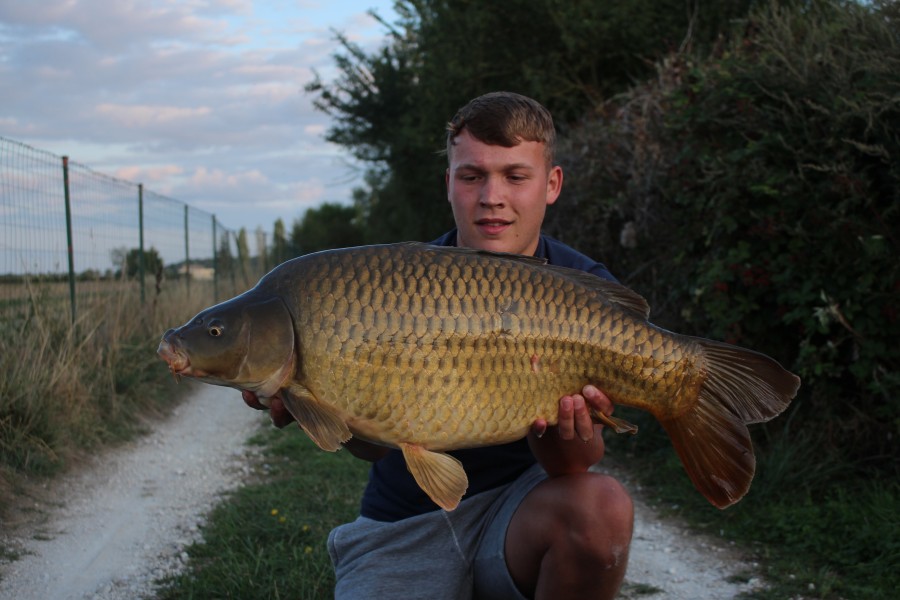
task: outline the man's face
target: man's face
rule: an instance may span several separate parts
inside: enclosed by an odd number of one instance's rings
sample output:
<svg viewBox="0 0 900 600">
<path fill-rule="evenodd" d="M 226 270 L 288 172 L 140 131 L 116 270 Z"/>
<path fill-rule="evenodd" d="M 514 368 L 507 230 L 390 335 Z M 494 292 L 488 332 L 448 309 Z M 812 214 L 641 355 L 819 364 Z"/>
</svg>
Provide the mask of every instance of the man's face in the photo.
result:
<svg viewBox="0 0 900 600">
<path fill-rule="evenodd" d="M 561 190 L 562 172 L 559 167 L 548 168 L 544 153 L 544 143 L 524 141 L 512 147 L 485 144 L 464 131 L 455 138 L 446 175 L 448 195 L 458 230 L 458 245 L 485 250 L 533 255 L 538 245 L 540 230 L 547 206 L 555 202 Z"/>
</svg>

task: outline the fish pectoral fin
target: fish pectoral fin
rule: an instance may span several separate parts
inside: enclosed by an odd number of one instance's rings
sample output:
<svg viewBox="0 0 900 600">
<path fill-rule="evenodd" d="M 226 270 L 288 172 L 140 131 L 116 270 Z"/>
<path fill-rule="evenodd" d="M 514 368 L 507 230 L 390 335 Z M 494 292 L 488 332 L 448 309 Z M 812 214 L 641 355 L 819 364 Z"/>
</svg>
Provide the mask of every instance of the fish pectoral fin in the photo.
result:
<svg viewBox="0 0 900 600">
<path fill-rule="evenodd" d="M 591 411 L 591 415 L 594 420 L 603 424 L 611 428 L 616 434 L 628 433 L 634 435 L 638 433 L 638 426 L 619 418 L 608 415 L 593 409 Z"/>
<path fill-rule="evenodd" d="M 282 397 L 285 406 L 294 417 L 305 432 L 321 449 L 332 452 L 340 449 L 342 443 L 348 441 L 352 435 L 342 416 L 332 407 L 318 400 L 304 387 L 297 385 L 292 385 L 287 389 L 283 390 Z"/>
<path fill-rule="evenodd" d="M 399 446 L 403 454 L 407 467 L 422 490 L 439 506 L 448 511 L 454 510 L 458 505 L 468 486 L 467 477 L 460 461 L 446 453 L 430 451 L 416 444 L 400 443 Z"/>
</svg>

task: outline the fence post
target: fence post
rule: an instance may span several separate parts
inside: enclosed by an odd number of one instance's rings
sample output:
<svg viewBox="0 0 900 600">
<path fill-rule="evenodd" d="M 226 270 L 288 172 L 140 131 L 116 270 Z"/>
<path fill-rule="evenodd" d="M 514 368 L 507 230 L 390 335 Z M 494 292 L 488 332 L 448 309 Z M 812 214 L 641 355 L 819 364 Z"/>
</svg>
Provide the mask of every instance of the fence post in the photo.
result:
<svg viewBox="0 0 900 600">
<path fill-rule="evenodd" d="M 75 277 L 74 267 L 73 244 L 72 221 L 68 162 L 68 156 L 63 156 L 62 159 L 64 186 L 64 192 L 66 223 L 67 240 L 68 272 L 69 288 L 71 312 L 71 319 L 74 326 L 76 319 Z"/>
<path fill-rule="evenodd" d="M 218 276 L 217 245 L 216 220 L 215 215 L 212 215 L 213 251 L 213 271 L 214 293 L 214 302 L 218 302 Z"/>
<path fill-rule="evenodd" d="M 186 289 L 188 297 L 190 297 L 190 288 L 191 280 L 189 250 L 189 214 L 188 205 L 184 204 L 184 233 L 185 255 L 185 267 Z"/>
<path fill-rule="evenodd" d="M 139 223 L 139 244 L 138 267 L 140 286 L 140 297 L 142 305 L 145 303 L 145 267 L 144 244 L 143 204 L 143 183 L 138 183 L 138 201 Z"/>
</svg>

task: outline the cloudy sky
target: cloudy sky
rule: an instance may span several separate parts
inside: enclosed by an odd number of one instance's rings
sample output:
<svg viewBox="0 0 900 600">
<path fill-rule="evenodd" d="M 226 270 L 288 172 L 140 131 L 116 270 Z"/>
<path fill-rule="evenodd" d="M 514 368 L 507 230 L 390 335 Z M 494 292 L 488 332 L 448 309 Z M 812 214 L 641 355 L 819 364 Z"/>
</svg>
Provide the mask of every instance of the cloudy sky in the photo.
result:
<svg viewBox="0 0 900 600">
<path fill-rule="evenodd" d="M 322 140 L 329 119 L 312 108 L 312 98 L 302 90 L 317 70 L 327 81 L 336 75 L 331 54 L 337 49 L 333 29 L 372 50 L 384 43 L 384 28 L 366 13 L 371 8 L 390 22 L 396 19 L 389 0 L 2 0 L 0 12 L 0 135 L 63 156 L 106 174 L 144 184 L 146 188 L 216 214 L 225 227 L 270 230 L 279 216 L 289 224 L 307 208 L 325 201 L 349 202 L 351 188 L 361 180 L 345 152 Z"/>
</svg>

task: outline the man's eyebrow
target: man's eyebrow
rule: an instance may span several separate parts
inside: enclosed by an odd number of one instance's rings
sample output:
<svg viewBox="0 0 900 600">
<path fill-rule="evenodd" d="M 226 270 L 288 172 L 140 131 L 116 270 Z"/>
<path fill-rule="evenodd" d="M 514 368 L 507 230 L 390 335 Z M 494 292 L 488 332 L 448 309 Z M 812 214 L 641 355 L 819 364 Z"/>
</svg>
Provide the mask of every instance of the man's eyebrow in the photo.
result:
<svg viewBox="0 0 900 600">
<path fill-rule="evenodd" d="M 501 170 L 506 171 L 519 169 L 534 170 L 534 166 L 528 163 L 512 163 L 503 166 Z M 469 170 L 482 172 L 486 170 L 483 166 L 471 163 L 463 163 L 456 165 L 455 170 Z"/>
</svg>

